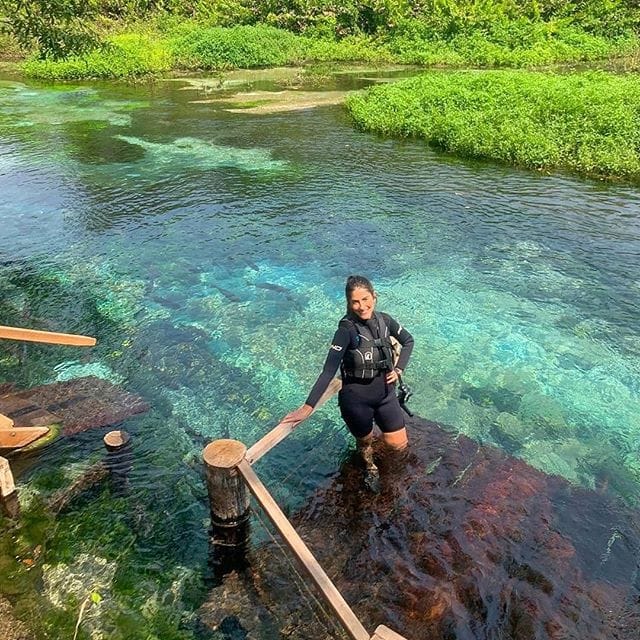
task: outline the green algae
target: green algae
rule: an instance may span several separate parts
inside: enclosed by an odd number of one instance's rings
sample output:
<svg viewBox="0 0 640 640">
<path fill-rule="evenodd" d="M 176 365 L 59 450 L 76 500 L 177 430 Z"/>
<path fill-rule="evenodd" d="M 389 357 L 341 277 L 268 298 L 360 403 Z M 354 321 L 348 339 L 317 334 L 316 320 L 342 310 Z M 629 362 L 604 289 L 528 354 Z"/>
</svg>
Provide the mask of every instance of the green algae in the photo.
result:
<svg viewBox="0 0 640 640">
<path fill-rule="evenodd" d="M 206 170 L 213 170 L 221 168 L 234 168 L 248 172 L 277 171 L 282 171 L 288 166 L 287 162 L 273 159 L 270 151 L 263 149 L 244 149 L 215 144 L 204 140 L 188 137 L 178 138 L 166 143 L 153 142 L 136 137 L 130 136 L 117 135 L 116 138 L 134 146 L 142 148 L 145 152 L 144 164 L 145 168 L 159 169 L 163 167 L 171 167 L 171 171 L 178 171 L 183 168 Z"/>
<path fill-rule="evenodd" d="M 22 83 L 5 81 L 0 86 L 0 127 L 26 128 L 64 125 L 81 122 L 98 122 L 119 127 L 129 126 L 131 122 L 131 112 L 146 107 L 148 103 L 141 101 L 123 101 L 105 100 L 98 90 L 90 87 L 74 86 L 65 86 L 41 88 L 27 85 Z"/>
</svg>

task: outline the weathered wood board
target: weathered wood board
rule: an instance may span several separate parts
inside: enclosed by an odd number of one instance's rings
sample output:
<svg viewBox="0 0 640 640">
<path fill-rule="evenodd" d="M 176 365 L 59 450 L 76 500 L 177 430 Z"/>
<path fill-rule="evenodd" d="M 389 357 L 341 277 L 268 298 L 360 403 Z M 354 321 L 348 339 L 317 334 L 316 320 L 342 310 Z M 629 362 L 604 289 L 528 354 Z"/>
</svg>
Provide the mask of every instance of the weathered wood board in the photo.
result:
<svg viewBox="0 0 640 640">
<path fill-rule="evenodd" d="M 25 427 L 17 428 L 13 427 L 8 429 L 0 428 L 0 449 L 15 449 L 24 447 L 47 435 L 50 431 L 50 427 Z"/>
</svg>

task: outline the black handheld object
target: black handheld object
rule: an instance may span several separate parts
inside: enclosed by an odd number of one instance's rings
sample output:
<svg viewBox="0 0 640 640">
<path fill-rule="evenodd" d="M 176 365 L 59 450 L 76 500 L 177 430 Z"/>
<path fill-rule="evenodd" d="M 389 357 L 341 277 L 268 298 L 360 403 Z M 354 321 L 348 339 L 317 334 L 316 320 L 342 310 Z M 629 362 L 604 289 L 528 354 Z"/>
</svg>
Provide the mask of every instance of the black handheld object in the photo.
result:
<svg viewBox="0 0 640 640">
<path fill-rule="evenodd" d="M 397 395 L 399 403 L 402 409 L 412 418 L 413 414 L 406 405 L 406 403 L 410 398 L 413 394 L 413 392 L 407 384 L 403 382 L 401 377 L 398 378 L 399 382 L 398 391 Z"/>
</svg>

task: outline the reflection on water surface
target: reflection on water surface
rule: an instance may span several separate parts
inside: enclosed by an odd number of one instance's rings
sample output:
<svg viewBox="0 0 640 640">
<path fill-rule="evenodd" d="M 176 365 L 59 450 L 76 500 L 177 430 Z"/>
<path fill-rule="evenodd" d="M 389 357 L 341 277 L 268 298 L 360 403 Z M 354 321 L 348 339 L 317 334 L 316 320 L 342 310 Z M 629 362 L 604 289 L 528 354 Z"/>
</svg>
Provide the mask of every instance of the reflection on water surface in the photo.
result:
<svg viewBox="0 0 640 640">
<path fill-rule="evenodd" d="M 640 199 L 636 190 L 459 161 L 432 152 L 419 142 L 382 140 L 353 130 L 340 106 L 276 114 L 228 113 L 223 102 L 192 102 L 207 87 L 185 80 L 134 88 L 109 84 L 55 87 L 7 82 L 0 84 L 0 226 L 2 230 L 0 323 L 92 334 L 100 339 L 93 351 L 2 344 L 1 378 L 27 385 L 92 374 L 117 380 L 152 403 L 152 411 L 123 425 L 135 436 L 135 461 L 129 498 L 112 496 L 107 486 L 93 492 L 61 515 L 33 572 L 15 561 L 11 540 L 0 547 L 8 559 L 0 592 L 11 594 L 21 612 L 34 606 L 34 589 L 50 602 L 81 602 L 93 574 L 103 576 L 103 599 L 85 625 L 119 637 L 191 637 L 199 631 L 191 613 L 204 598 L 207 507 L 198 453 L 209 439 L 230 436 L 251 444 L 303 399 L 319 368 L 343 305 L 341 294 L 345 275 L 360 271 L 378 285 L 381 307 L 401 319 L 418 343 L 407 377 L 415 392 L 411 403 L 416 413 L 483 444 L 492 444 L 547 473 L 635 505 L 640 495 L 639 327 Z M 260 464 L 259 471 L 285 509 L 294 511 L 340 467 L 349 447 L 335 405 L 329 405 Z M 74 478 L 101 453 L 100 434 L 90 432 L 55 442 L 35 461 L 24 463 L 20 481 L 25 510 Z M 44 523 L 33 517 L 19 536 L 19 553 L 27 553 L 44 535 Z M 325 85 L 336 91 L 364 86 L 357 75 L 335 75 Z M 275 91 L 291 86 L 252 79 L 246 90 Z M 480 625 L 470 637 L 484 637 Z M 237 93 L 238 84 L 220 90 Z M 595 540 L 593 554 L 604 553 Z"/>
</svg>

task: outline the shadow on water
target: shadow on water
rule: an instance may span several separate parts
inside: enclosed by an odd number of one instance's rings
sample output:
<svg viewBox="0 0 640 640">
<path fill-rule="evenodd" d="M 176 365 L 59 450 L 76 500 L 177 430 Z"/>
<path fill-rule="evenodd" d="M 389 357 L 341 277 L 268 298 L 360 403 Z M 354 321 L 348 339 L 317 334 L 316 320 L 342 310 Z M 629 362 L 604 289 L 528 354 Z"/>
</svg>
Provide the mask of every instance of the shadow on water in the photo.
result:
<svg viewBox="0 0 640 640">
<path fill-rule="evenodd" d="M 364 490 L 360 467 L 349 459 L 329 487 L 319 490 L 292 521 L 368 631 L 383 623 L 410 639 L 435 638 L 455 640 L 501 638 L 524 640 L 554 638 L 590 640 L 639 638 L 640 630 L 640 584 L 638 560 L 640 551 L 640 516 L 608 495 L 572 485 L 561 477 L 547 475 L 493 447 L 482 446 L 463 436 L 454 437 L 434 423 L 415 418 L 410 422 L 411 451 L 403 456 L 379 456 L 382 490 L 377 496 Z M 215 629 L 233 617 L 247 634 L 256 629 L 268 609 L 271 621 L 286 621 L 287 638 L 339 636 L 331 621 L 310 600 L 310 595 L 275 541 L 256 551 L 251 573 L 231 574 L 223 586 L 214 589 L 202 610 L 204 620 Z M 231 605 L 235 593 L 244 608 Z"/>
</svg>

